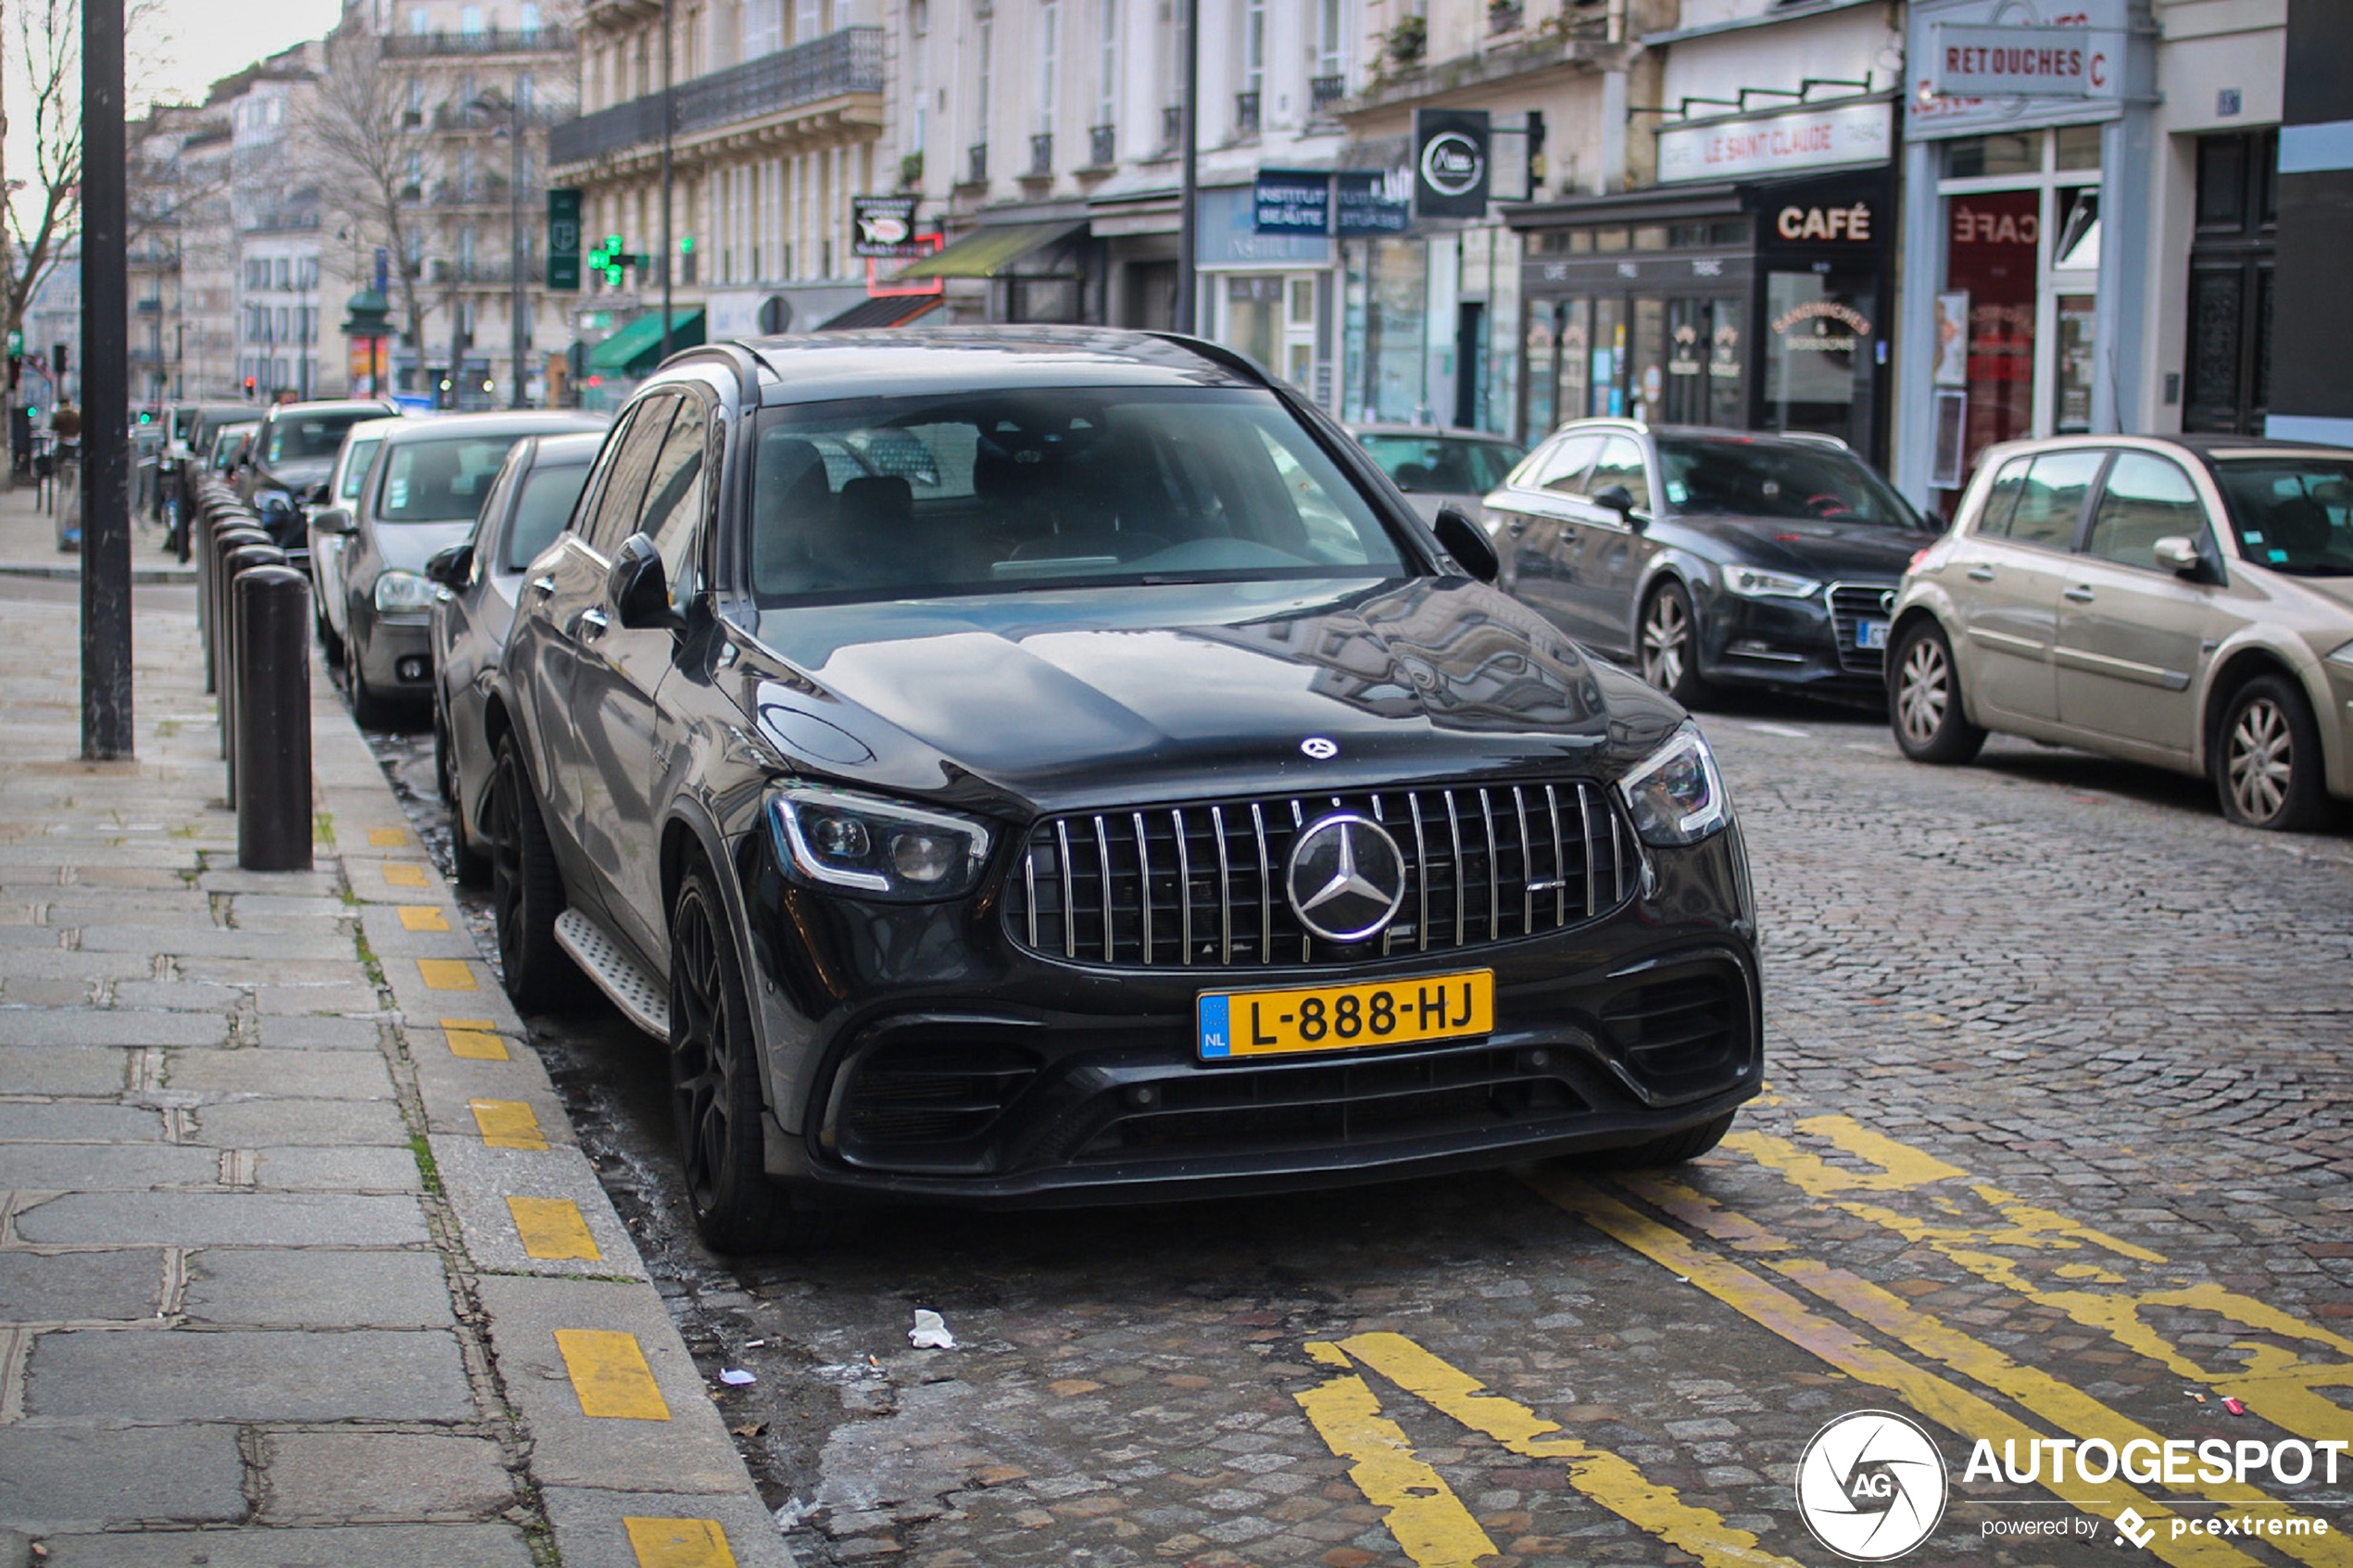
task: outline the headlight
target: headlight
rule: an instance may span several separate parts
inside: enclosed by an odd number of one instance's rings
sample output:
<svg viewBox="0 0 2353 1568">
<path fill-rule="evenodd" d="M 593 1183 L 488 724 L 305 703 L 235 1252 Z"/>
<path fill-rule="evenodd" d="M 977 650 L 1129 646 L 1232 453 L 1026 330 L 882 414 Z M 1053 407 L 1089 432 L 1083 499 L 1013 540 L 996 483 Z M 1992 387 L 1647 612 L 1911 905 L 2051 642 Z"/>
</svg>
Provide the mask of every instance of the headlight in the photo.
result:
<svg viewBox="0 0 2353 1568">
<path fill-rule="evenodd" d="M 850 889 L 878 898 L 910 901 L 952 898 L 972 891 L 985 868 L 990 844 L 989 829 L 971 820 L 821 786 L 797 786 L 779 791 L 770 801 L 770 818 L 780 860 L 796 879 L 814 884 Z"/>
<path fill-rule="evenodd" d="M 1695 726 L 1686 722 L 1662 746 L 1619 780 L 1618 787 L 1641 839 L 1658 847 L 1694 845 L 1724 826 L 1731 817 L 1729 798 L 1710 749 Z"/>
<path fill-rule="evenodd" d="M 291 495 L 283 489 L 257 489 L 253 500 L 254 508 L 257 512 L 283 509 L 292 509 L 294 504 Z"/>
<path fill-rule="evenodd" d="M 376 578 L 372 595 L 374 607 L 379 613 L 430 610 L 434 601 L 436 589 L 427 579 L 416 573 L 404 571 L 385 571 Z"/>
<path fill-rule="evenodd" d="M 2327 660 L 2343 668 L 2353 669 L 2353 641 L 2349 641 L 2336 648 L 2326 656 Z"/>
<path fill-rule="evenodd" d="M 1806 598 L 1820 591 L 1822 584 L 1817 580 L 1793 574 L 1774 572 L 1743 566 L 1727 566 L 1721 570 L 1724 584 L 1728 591 L 1743 596 Z"/>
</svg>

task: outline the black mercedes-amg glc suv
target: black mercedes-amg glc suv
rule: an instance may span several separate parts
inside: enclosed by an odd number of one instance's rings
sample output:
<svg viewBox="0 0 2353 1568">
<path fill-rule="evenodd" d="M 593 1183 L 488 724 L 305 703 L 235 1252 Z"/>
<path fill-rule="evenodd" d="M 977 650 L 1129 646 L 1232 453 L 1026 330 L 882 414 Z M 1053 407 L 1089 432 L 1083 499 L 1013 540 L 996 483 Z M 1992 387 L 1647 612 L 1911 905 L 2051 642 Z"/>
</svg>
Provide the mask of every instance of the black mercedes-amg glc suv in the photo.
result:
<svg viewBox="0 0 2353 1568">
<path fill-rule="evenodd" d="M 1023 328 L 772 339 L 695 349 L 670 359 L 614 422 L 569 528 L 530 568 L 486 716 L 497 933 L 508 987 L 528 1010 L 576 990 L 575 964 L 669 1051 L 687 1183 L 703 1233 L 723 1248 L 788 1238 L 828 1191 L 942 1199 L 1082 1201 L 1247 1191 L 1410 1175 L 1582 1151 L 1654 1163 L 1705 1152 L 1759 1086 L 1761 1025 L 1753 902 L 1738 828 L 1707 745 L 1681 710 L 1491 587 L 1493 549 L 1459 513 L 1426 527 L 1375 465 L 1320 411 L 1232 353 L 1191 340 L 1101 330 Z"/>
</svg>

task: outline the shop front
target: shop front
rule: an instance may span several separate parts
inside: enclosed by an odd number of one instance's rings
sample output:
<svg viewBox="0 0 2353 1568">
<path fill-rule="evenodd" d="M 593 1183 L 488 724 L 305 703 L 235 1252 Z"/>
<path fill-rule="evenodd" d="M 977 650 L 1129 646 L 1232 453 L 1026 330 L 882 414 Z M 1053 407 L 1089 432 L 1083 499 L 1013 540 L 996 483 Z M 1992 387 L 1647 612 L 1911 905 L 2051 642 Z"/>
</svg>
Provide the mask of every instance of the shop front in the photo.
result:
<svg viewBox="0 0 2353 1568">
<path fill-rule="evenodd" d="M 1801 134 L 1831 113 L 1763 118 L 1784 122 L 1760 136 L 1722 125 L 1689 129 L 1750 147 L 1845 156 L 1880 149 L 1873 162 L 1779 178 L 1711 179 L 1527 208 L 1513 217 L 1524 234 L 1522 439 L 1532 441 L 1567 419 L 1617 414 L 1654 422 L 1831 434 L 1877 461 L 1886 455 L 1894 212 L 1884 132 L 1893 107 L 1881 99 L 1834 112 L 1876 122 L 1882 132 L 1837 138 Z M 1768 175 L 1787 166 L 1768 150 L 1764 161 L 1668 159 L 1678 129 L 1661 134 L 1661 169 Z"/>
<path fill-rule="evenodd" d="M 2147 214 L 2129 194 L 2149 189 L 2153 165 L 2148 19 L 2144 0 L 1918 0 L 1907 44 L 1914 94 L 1906 127 L 1903 247 L 1906 285 L 1898 329 L 1899 407 L 1894 477 L 1908 496 L 1948 516 L 1982 452 L 1994 443 L 2030 436 L 2118 431 L 2135 405 L 2148 364 Z"/>
</svg>

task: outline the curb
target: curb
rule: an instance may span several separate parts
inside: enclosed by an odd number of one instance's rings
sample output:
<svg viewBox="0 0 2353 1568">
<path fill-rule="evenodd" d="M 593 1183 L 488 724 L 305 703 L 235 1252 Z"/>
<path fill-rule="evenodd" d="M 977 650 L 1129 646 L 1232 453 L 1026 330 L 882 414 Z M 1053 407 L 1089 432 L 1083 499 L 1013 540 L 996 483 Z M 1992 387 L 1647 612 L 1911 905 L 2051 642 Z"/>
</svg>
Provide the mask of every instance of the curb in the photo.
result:
<svg viewBox="0 0 2353 1568">
<path fill-rule="evenodd" d="M 422 845 L 371 752 L 313 656 L 313 774 L 325 825 L 319 858 L 340 866 L 398 1037 L 403 1096 L 420 1105 L 434 1167 L 428 1198 L 441 1202 L 505 1411 L 517 1426 L 559 1555 L 566 1564 L 793 1568 L 794 1555 L 774 1525 L 662 1298 L 585 1155 L 525 1027 L 481 955 L 451 892 Z"/>
<path fill-rule="evenodd" d="M 77 580 L 82 575 L 79 565 L 53 565 L 43 563 L 0 563 L 0 576 L 46 580 Z M 149 568 L 144 569 L 134 568 L 130 575 L 133 585 L 195 584 L 197 579 L 194 569 Z"/>
</svg>

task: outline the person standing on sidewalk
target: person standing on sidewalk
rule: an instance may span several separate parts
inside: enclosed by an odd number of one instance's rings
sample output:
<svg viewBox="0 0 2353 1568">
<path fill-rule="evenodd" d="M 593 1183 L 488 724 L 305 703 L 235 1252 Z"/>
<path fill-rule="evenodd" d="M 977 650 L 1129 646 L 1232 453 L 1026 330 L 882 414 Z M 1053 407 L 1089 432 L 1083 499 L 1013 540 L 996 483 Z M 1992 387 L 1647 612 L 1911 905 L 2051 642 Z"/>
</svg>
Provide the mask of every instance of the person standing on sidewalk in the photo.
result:
<svg viewBox="0 0 2353 1568">
<path fill-rule="evenodd" d="M 56 470 L 57 533 L 57 542 L 59 552 L 79 550 L 82 529 L 81 459 L 82 423 L 81 412 L 69 400 L 61 398 L 51 418 L 51 433 L 57 443 Z"/>
</svg>

